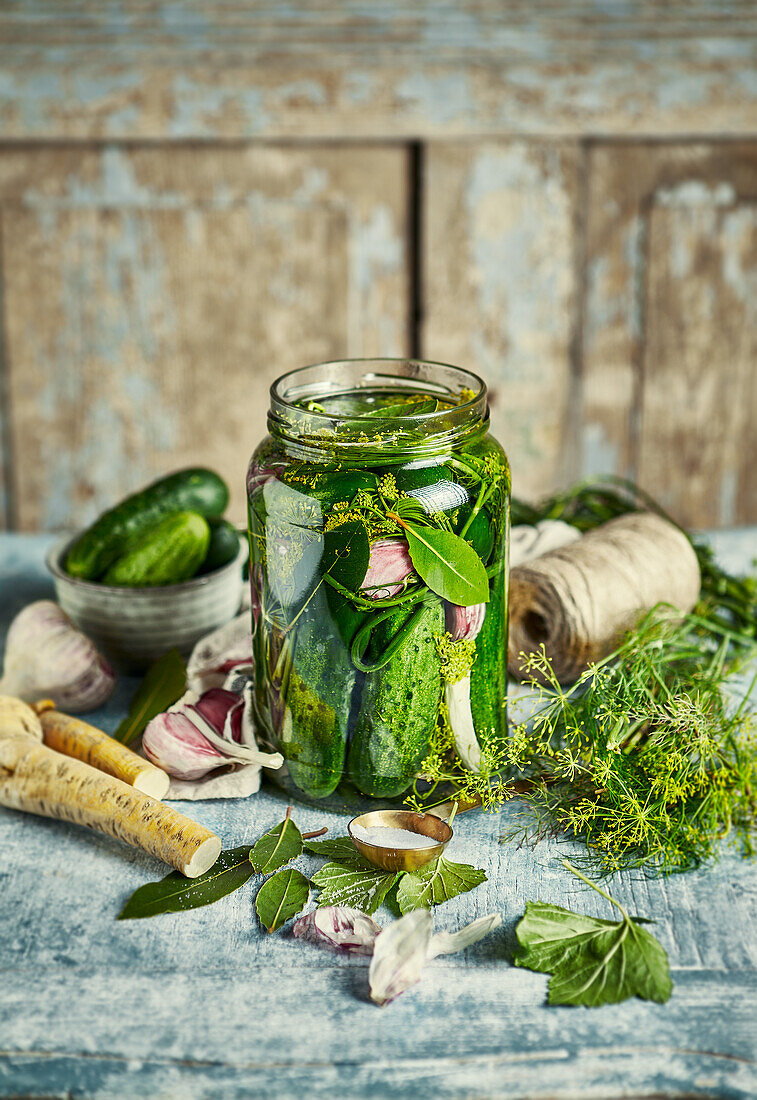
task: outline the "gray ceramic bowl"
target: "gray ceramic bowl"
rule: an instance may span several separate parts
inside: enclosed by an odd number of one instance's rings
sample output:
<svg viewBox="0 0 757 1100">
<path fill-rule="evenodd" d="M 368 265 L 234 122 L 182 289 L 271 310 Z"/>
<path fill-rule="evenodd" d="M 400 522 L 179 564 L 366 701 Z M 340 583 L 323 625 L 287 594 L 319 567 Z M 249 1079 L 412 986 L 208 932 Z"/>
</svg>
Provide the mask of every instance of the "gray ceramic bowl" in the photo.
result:
<svg viewBox="0 0 757 1100">
<path fill-rule="evenodd" d="M 121 671 L 139 672 L 171 648 L 176 648 L 186 656 L 200 638 L 227 622 L 239 612 L 243 590 L 241 563 L 248 552 L 240 539 L 240 552 L 234 561 L 212 572 L 175 585 L 137 588 L 117 587 L 71 578 L 61 567 L 72 538 L 68 537 L 50 550 L 45 561 L 53 577 L 58 602 L 77 627 L 90 638 Z"/>
</svg>

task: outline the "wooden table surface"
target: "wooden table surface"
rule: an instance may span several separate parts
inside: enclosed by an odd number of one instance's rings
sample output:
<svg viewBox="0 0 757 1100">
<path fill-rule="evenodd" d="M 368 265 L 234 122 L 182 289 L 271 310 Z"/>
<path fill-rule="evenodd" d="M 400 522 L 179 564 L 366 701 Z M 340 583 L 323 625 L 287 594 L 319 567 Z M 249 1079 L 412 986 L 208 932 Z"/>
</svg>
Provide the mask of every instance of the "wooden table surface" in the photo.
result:
<svg viewBox="0 0 757 1100">
<path fill-rule="evenodd" d="M 164 874 L 165 868 L 147 855 L 82 829 L 0 808 L 0 1095 L 17 1097 L 274 1098 L 282 1097 L 336 1098 L 561 1097 L 755 1097 L 757 1032 L 757 870 L 730 852 L 717 866 L 664 881 L 624 875 L 611 879 L 610 890 L 631 912 L 657 920 L 655 930 L 669 954 L 676 989 L 663 1007 L 638 1000 L 600 1009 L 546 1006 L 547 977 L 510 966 L 514 927 L 528 899 L 541 899 L 609 917 L 607 903 L 569 876 L 556 861 L 572 847 L 544 842 L 531 852 L 497 843 L 516 808 L 514 804 L 496 816 L 472 812 L 459 820 L 450 855 L 487 869 L 487 883 L 435 910 L 436 928 L 451 929 L 491 911 L 502 912 L 504 927 L 463 954 L 431 962 L 421 984 L 382 1010 L 368 1001 L 366 960 L 346 959 L 294 941 L 288 929 L 271 936 L 261 931 L 253 912 L 254 881 L 209 908 L 142 921 L 115 922 L 120 908 L 133 889 Z M 0 629 L 25 602 L 52 594 L 43 564 L 46 536 L 0 536 Z M 270 787 L 249 799 L 185 804 L 190 814 L 219 833 L 227 847 L 251 842 L 283 817 L 285 800 Z M 757 550 L 757 531 L 722 532 L 714 540 L 721 561 L 743 569 Z M 344 831 L 346 816 L 297 806 L 293 816 L 303 830 L 328 826 L 333 836 Z M 136 682 L 123 678 L 112 701 L 91 719 L 110 731 L 120 718 Z M 307 874 L 318 862 L 302 856 L 298 864 Z"/>
</svg>

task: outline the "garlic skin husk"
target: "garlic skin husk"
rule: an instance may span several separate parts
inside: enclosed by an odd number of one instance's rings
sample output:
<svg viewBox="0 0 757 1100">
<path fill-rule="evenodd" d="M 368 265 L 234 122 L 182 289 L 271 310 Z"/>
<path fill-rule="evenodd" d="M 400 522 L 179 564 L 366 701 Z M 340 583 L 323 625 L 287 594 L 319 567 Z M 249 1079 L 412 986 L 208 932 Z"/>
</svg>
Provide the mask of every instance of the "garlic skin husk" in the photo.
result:
<svg viewBox="0 0 757 1100">
<path fill-rule="evenodd" d="M 222 688 L 213 688 L 200 695 L 190 690 L 167 711 L 149 722 L 143 734 L 142 747 L 147 758 L 177 779 L 188 781 L 200 779 L 216 769 L 230 765 L 255 765 L 277 770 L 284 763 L 280 753 L 264 753 L 257 748 L 251 721 L 251 683 L 241 695 Z"/>
<path fill-rule="evenodd" d="M 370 916 L 355 908 L 344 906 L 326 906 L 320 907 L 298 919 L 293 926 L 293 936 L 315 945 L 348 954 L 370 956 L 373 952 L 376 939 L 381 931 L 380 927 Z"/>
<path fill-rule="evenodd" d="M 69 713 L 81 713 L 95 709 L 107 700 L 115 687 L 116 674 L 91 640 L 78 630 L 60 607 L 51 600 L 41 600 L 28 605 L 13 620 L 7 635 L 3 676 L 0 680 L 0 692 L 31 702 L 47 697 L 51 698 L 60 710 Z"/>
<path fill-rule="evenodd" d="M 200 694 L 212 688 L 225 687 L 228 674 L 241 667 L 249 668 L 253 664 L 250 613 L 246 611 L 203 638 L 195 646 L 187 664 L 187 688 Z"/>
</svg>

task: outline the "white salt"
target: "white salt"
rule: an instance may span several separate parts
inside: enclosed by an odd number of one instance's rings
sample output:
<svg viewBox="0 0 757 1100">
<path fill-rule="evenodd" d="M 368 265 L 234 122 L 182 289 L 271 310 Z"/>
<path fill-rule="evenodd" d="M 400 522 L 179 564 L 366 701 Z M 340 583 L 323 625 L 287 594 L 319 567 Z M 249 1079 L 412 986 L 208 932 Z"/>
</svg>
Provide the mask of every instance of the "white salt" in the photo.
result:
<svg viewBox="0 0 757 1100">
<path fill-rule="evenodd" d="M 356 823 L 352 827 L 352 834 L 359 841 L 383 848 L 420 849 L 432 846 L 440 842 L 431 837 L 400 828 L 394 828 L 386 826 L 375 826 L 367 828 Z"/>
</svg>

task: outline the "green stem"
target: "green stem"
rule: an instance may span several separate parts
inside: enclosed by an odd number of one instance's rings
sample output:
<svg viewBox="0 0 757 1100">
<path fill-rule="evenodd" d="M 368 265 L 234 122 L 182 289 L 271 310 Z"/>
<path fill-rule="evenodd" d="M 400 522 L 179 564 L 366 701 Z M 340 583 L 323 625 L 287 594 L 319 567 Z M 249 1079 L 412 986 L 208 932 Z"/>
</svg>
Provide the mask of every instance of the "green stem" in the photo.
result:
<svg viewBox="0 0 757 1100">
<path fill-rule="evenodd" d="M 581 873 L 581 871 L 573 865 L 566 859 L 562 859 L 561 862 L 564 867 L 607 900 L 621 912 L 626 920 L 630 922 L 630 918 L 627 912 L 622 905 L 605 891 Z"/>
</svg>

